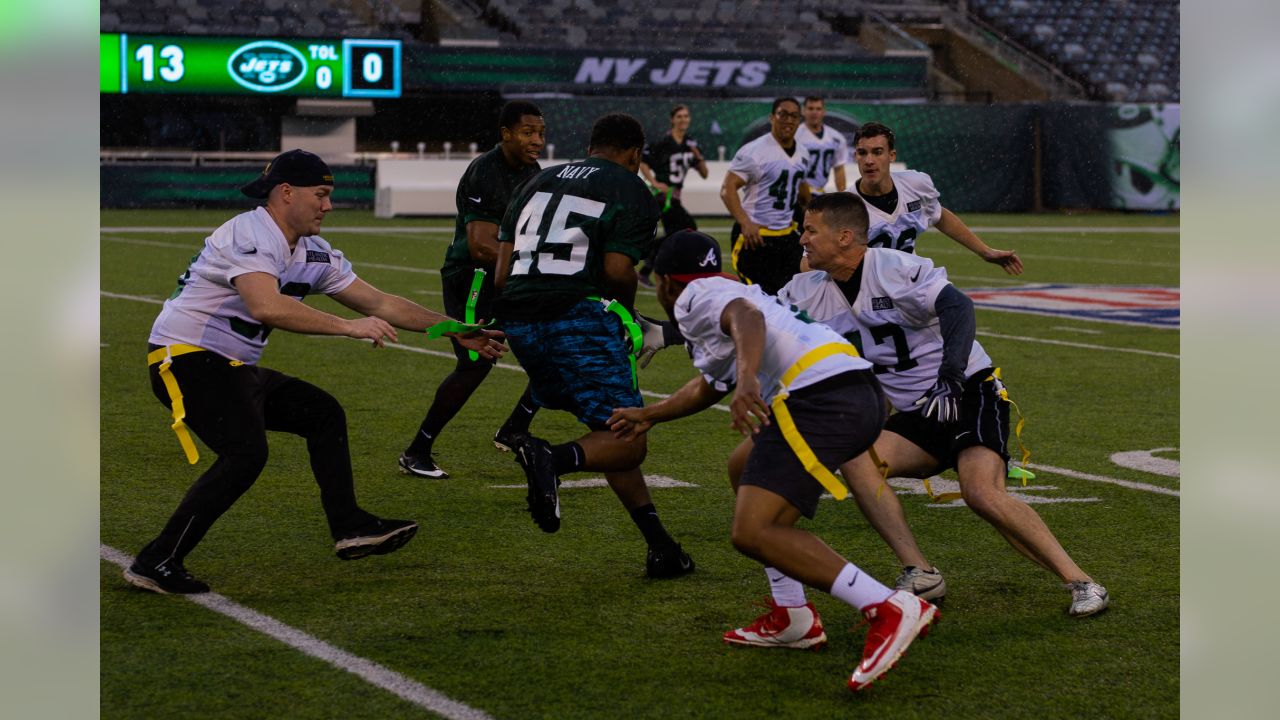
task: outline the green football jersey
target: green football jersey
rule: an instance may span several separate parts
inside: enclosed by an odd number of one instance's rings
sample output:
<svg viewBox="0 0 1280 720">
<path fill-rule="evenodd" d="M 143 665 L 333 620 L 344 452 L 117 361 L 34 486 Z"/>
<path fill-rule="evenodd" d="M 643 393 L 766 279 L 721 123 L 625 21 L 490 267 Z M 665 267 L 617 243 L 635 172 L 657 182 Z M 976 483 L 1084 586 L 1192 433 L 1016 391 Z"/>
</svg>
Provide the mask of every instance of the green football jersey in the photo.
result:
<svg viewBox="0 0 1280 720">
<path fill-rule="evenodd" d="M 510 272 L 500 302 L 499 316 L 513 319 L 534 320 L 554 318 L 586 296 L 604 294 L 604 256 L 610 252 L 622 253 L 635 263 L 647 255 L 654 240 L 660 209 L 646 185 L 636 174 L 611 161 L 599 157 L 545 169 L 517 190 L 500 227 L 499 242 L 513 243 Z"/>
<path fill-rule="evenodd" d="M 447 251 L 441 273 L 445 277 L 464 272 L 469 278 L 476 266 L 468 248 L 466 225 L 477 220 L 500 224 L 509 203 L 517 187 L 540 170 L 540 166 L 536 164 L 513 168 L 506 161 L 499 144 L 472 161 L 459 182 L 455 198 L 457 214 L 454 238 Z"/>
</svg>

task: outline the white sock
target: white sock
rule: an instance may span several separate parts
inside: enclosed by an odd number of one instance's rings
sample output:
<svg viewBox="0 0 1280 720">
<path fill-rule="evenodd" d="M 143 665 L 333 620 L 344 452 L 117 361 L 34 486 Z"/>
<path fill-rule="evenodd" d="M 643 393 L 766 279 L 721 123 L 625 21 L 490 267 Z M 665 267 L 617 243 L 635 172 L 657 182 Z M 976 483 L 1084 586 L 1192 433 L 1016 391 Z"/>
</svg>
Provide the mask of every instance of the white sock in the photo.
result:
<svg viewBox="0 0 1280 720">
<path fill-rule="evenodd" d="M 838 575 L 830 591 L 833 596 L 862 611 L 868 606 L 883 602 L 895 592 L 849 562 Z"/>
<path fill-rule="evenodd" d="M 797 607 L 805 605 L 807 601 L 803 584 L 772 567 L 765 566 L 765 572 L 770 584 L 774 602 L 780 607 Z"/>
</svg>

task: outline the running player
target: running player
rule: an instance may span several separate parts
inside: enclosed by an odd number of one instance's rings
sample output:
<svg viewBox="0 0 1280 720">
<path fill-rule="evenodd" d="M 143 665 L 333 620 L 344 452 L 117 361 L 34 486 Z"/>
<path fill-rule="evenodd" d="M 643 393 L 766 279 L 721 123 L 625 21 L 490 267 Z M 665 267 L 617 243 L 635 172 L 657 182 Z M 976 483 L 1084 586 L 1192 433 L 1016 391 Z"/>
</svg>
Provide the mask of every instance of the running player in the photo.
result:
<svg viewBox="0 0 1280 720">
<path fill-rule="evenodd" d="M 683 184 L 689 170 L 694 170 L 704 179 L 708 177 L 708 168 L 696 140 L 687 134 L 692 118 L 686 105 L 675 105 L 670 114 L 671 130 L 657 142 L 646 146 L 640 166 L 640 173 L 651 186 L 661 206 L 661 219 L 664 237 L 683 229 L 696 229 L 696 223 L 681 203 L 681 193 Z M 651 268 L 646 258 L 639 271 L 640 284 L 652 287 L 649 277 Z"/>
</svg>

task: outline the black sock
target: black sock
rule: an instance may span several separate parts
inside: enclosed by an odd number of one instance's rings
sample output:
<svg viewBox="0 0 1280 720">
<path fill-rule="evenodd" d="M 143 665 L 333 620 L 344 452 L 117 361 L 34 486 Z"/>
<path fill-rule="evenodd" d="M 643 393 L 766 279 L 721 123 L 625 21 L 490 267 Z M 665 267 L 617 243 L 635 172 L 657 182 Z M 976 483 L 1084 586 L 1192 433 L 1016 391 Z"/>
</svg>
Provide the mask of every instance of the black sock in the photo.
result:
<svg viewBox="0 0 1280 720">
<path fill-rule="evenodd" d="M 585 453 L 577 442 L 572 441 L 560 445 L 552 446 L 551 450 L 554 468 L 557 476 L 579 471 L 585 461 Z"/>
<path fill-rule="evenodd" d="M 503 425 L 507 430 L 521 432 L 528 432 L 533 418 L 539 408 L 533 401 L 530 387 L 527 386 L 520 399 Z"/>
<path fill-rule="evenodd" d="M 426 434 L 421 429 L 415 435 L 414 439 L 406 450 L 404 454 L 419 458 L 428 457 L 431 453 L 434 440 L 434 437 Z"/>
<path fill-rule="evenodd" d="M 653 546 L 666 546 L 676 544 L 673 538 L 667 533 L 658 516 L 655 506 L 652 503 L 630 510 L 630 516 L 645 538 L 648 545 Z"/>
</svg>

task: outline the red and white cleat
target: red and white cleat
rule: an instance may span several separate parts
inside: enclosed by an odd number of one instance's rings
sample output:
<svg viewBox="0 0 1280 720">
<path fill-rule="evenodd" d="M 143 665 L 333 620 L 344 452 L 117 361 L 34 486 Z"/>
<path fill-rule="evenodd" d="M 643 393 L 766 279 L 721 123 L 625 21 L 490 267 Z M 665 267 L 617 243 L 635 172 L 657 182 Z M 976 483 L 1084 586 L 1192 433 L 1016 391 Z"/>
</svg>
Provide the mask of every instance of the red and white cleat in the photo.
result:
<svg viewBox="0 0 1280 720">
<path fill-rule="evenodd" d="M 775 647 L 799 649 L 820 649 L 828 642 L 821 620 L 812 603 L 794 607 L 781 607 L 769 598 L 766 606 L 771 610 L 759 617 L 748 626 L 726 632 L 722 638 L 729 644 L 763 647 Z"/>
<path fill-rule="evenodd" d="M 930 626 L 941 618 L 934 605 L 905 591 L 897 591 L 886 600 L 865 609 L 864 614 L 870 625 L 864 647 L 862 660 L 847 683 L 850 689 L 856 691 L 865 688 L 891 668 L 905 652 L 907 648 L 917 637 L 926 635 Z"/>
</svg>

